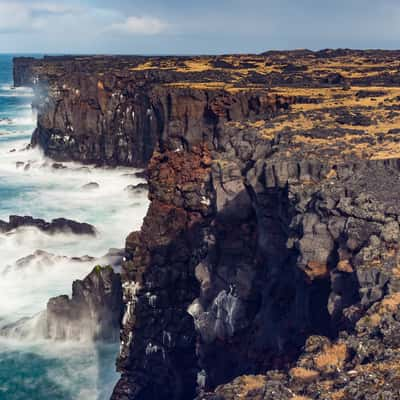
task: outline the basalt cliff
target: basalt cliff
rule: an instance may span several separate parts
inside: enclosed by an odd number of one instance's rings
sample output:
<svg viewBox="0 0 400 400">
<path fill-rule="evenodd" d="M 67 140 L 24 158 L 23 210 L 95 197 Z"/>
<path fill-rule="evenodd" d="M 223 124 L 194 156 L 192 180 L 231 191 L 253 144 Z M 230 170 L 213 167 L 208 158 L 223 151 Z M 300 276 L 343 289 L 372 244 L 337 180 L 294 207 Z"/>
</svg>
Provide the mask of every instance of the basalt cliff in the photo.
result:
<svg viewBox="0 0 400 400">
<path fill-rule="evenodd" d="M 75 160 L 89 163 L 146 167 L 151 204 L 140 232 L 132 232 L 126 240 L 127 257 L 122 273 L 124 311 L 121 330 L 121 351 L 116 365 L 122 376 L 113 393 L 112 400 L 226 400 L 231 399 L 266 400 L 371 400 L 400 398 L 400 227 L 400 75 L 399 52 L 335 50 L 301 51 L 208 57 L 51 57 L 40 60 L 16 58 L 14 66 L 15 84 L 35 87 L 39 122 L 31 142 L 55 160 Z"/>
</svg>

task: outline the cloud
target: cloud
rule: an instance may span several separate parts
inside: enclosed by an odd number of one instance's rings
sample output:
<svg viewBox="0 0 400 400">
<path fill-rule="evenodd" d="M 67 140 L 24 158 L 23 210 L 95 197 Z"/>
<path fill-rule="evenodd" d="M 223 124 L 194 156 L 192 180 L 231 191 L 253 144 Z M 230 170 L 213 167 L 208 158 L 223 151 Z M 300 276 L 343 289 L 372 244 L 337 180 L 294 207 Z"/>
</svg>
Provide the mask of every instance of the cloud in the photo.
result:
<svg viewBox="0 0 400 400">
<path fill-rule="evenodd" d="M 74 14 L 78 13 L 83 12 L 84 8 L 78 6 L 74 7 L 64 4 L 60 3 L 42 2 L 36 2 L 29 6 L 29 7 L 32 12 L 46 13 L 51 14 Z"/>
<path fill-rule="evenodd" d="M 122 22 L 111 24 L 106 30 L 127 34 L 153 35 L 156 35 L 161 33 L 167 29 L 168 24 L 158 18 L 152 17 L 144 17 L 130 16 Z"/>
<path fill-rule="evenodd" d="M 164 31 L 169 25 L 159 18 L 150 16 L 136 16 L 132 15 L 126 18 L 122 12 L 118 10 L 110 8 L 92 7 L 75 4 L 70 4 L 62 2 L 44 1 L 27 2 L 15 0 L 11 2 L 10 0 L 0 0 L 0 34 L 11 33 L 26 33 L 34 31 L 41 35 L 46 35 L 49 33 L 69 32 L 70 39 L 74 38 L 74 32 L 79 32 L 80 35 L 86 33 L 86 37 L 89 33 L 101 35 L 113 32 L 128 35 L 156 35 Z"/>
<path fill-rule="evenodd" d="M 41 29 L 46 25 L 46 21 L 43 17 L 49 14 L 56 15 L 65 15 L 71 13 L 78 12 L 79 9 L 67 6 L 60 3 L 35 2 L 31 4 L 15 1 L 0 1 L 0 33 L 7 33 L 28 32 Z"/>
<path fill-rule="evenodd" d="M 30 29 L 34 25 L 30 15 L 29 8 L 21 4 L 13 2 L 0 2 L 0 32 L 11 32 L 20 31 L 29 27 Z"/>
</svg>

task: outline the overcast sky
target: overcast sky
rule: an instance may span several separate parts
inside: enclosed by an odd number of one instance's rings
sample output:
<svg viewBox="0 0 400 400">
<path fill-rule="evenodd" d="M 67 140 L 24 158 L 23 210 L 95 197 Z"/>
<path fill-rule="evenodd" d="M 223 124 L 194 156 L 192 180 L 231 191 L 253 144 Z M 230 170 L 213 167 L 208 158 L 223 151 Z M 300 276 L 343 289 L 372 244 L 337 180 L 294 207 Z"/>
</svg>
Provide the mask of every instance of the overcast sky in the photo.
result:
<svg viewBox="0 0 400 400">
<path fill-rule="evenodd" d="M 53 53 L 178 54 L 245 52 L 260 52 L 270 49 L 284 49 L 303 48 L 318 49 L 330 47 L 373 48 L 400 48 L 400 0 L 194 0 L 37 0 L 0 0 L 0 52 Z"/>
</svg>

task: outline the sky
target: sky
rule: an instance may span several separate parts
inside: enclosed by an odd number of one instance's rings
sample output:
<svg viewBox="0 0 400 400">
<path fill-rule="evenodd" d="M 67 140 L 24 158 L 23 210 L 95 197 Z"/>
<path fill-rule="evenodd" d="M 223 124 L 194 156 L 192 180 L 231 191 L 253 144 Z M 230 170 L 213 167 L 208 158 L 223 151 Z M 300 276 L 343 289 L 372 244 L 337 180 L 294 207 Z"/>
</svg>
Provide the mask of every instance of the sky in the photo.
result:
<svg viewBox="0 0 400 400">
<path fill-rule="evenodd" d="M 400 0 L 193 0 L 12 0 L 0 0 L 0 52 L 4 53 L 91 54 L 208 54 L 235 53 L 257 53 L 267 50 L 305 48 L 314 50 L 326 48 L 400 48 Z"/>
</svg>

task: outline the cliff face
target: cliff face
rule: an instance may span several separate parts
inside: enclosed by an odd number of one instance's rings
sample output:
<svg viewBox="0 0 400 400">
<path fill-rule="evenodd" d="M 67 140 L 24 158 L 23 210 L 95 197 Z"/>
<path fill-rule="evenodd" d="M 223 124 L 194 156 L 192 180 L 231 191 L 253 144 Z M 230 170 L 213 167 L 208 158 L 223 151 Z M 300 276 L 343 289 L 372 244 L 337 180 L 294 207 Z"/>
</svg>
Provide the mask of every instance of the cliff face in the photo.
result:
<svg viewBox="0 0 400 400">
<path fill-rule="evenodd" d="M 122 279 L 125 307 L 121 336 L 121 352 L 117 366 L 123 375 L 113 394 L 114 400 L 213 399 L 362 399 L 397 398 L 399 347 L 396 332 L 399 321 L 399 266 L 400 209 L 396 198 L 400 190 L 399 105 L 400 89 L 397 85 L 396 52 L 322 52 L 270 53 L 260 56 L 190 59 L 139 60 L 131 75 L 109 79 L 80 74 L 76 86 L 67 86 L 55 108 L 51 95 L 41 112 L 35 139 L 47 152 L 87 161 L 136 164 L 144 163 L 156 146 L 148 166 L 148 173 L 151 204 L 141 230 L 127 237 L 126 249 L 130 256 L 124 265 Z M 144 133 L 153 140 L 146 158 L 120 156 L 136 150 L 116 142 L 118 131 L 95 124 L 89 136 L 92 144 L 75 151 L 53 137 L 55 125 L 60 136 L 65 138 L 66 126 L 58 116 L 76 114 L 74 133 L 68 136 L 81 139 L 77 132 L 88 132 L 89 122 L 109 113 L 126 127 L 134 111 L 137 130 L 121 128 L 125 138 L 134 132 L 141 147 Z M 108 134 L 114 145 L 106 148 L 101 138 Z"/>
<path fill-rule="evenodd" d="M 63 85 L 62 92 L 39 108 L 40 112 L 37 128 L 32 139 L 33 145 L 40 145 L 50 157 L 61 161 L 71 160 L 112 165 L 131 165 L 141 167 L 146 166 L 156 146 L 160 144 L 165 137 L 176 137 L 183 149 L 192 138 L 203 134 L 211 137 L 220 118 L 241 119 L 266 111 L 270 103 L 262 104 L 266 95 L 262 93 L 245 93 L 231 96 L 214 90 L 204 91 L 187 88 L 173 88 L 159 87 L 142 89 L 126 81 L 113 82 L 106 80 L 89 81 L 86 86 L 73 85 L 72 87 Z"/>
<path fill-rule="evenodd" d="M 40 60 L 21 58 L 14 61 L 15 85 L 27 84 L 34 87 L 36 94 L 35 105 L 38 110 L 38 124 L 32 138 L 32 145 L 41 147 L 46 155 L 60 161 L 71 160 L 95 164 L 146 166 L 154 150 L 165 137 L 176 137 L 184 147 L 192 138 L 203 135 L 212 136 L 220 119 L 240 120 L 275 111 L 281 107 L 277 96 L 269 95 L 262 87 L 250 91 L 244 87 L 232 92 L 223 91 L 221 85 L 175 85 L 170 82 L 186 82 L 192 79 L 201 79 L 189 72 L 179 72 L 175 70 L 148 70 L 134 66 L 139 63 L 135 57 L 124 59 L 110 57 L 101 62 L 93 58 L 93 65 L 85 58 L 56 58 Z M 215 77 L 212 72 L 206 76 L 209 81 Z M 290 99 L 282 98 L 282 103 L 289 103 Z M 217 79 L 225 78 L 221 71 Z M 112 68 L 112 60 L 117 68 Z"/>
<path fill-rule="evenodd" d="M 150 166 L 151 207 L 141 232 L 129 245 L 134 259 L 125 265 L 124 288 L 127 310 L 125 314 L 119 368 L 124 374 L 114 393 L 115 399 L 193 399 L 195 389 L 205 392 L 240 375 L 265 373 L 272 369 L 290 370 L 309 336 L 321 334 L 334 341 L 340 331 L 351 332 L 367 324 L 370 307 L 398 290 L 399 280 L 397 273 L 400 211 L 394 196 L 400 188 L 393 176 L 399 176 L 399 161 L 376 161 L 342 165 L 337 167 L 315 161 L 271 162 L 259 155 L 268 155 L 268 146 L 263 142 L 255 144 L 246 132 L 246 140 L 235 133 L 218 145 L 225 146 L 236 141 L 235 156 L 201 150 L 185 153 L 165 153 L 155 155 Z M 374 338 L 349 336 L 340 365 L 312 367 L 312 355 L 298 364 L 317 373 L 314 380 L 331 379 L 343 365 L 350 371 L 365 359 L 358 346 L 361 342 L 373 361 L 383 358 L 375 352 Z M 318 387 L 307 387 L 307 380 L 296 386 L 288 375 L 279 382 L 283 391 L 295 388 L 300 392 L 306 388 L 314 397 Z M 334 346 L 328 339 L 314 352 L 324 354 L 324 346 Z M 281 397 L 262 397 L 270 381 L 265 382 L 258 398 L 276 399 Z"/>
</svg>

